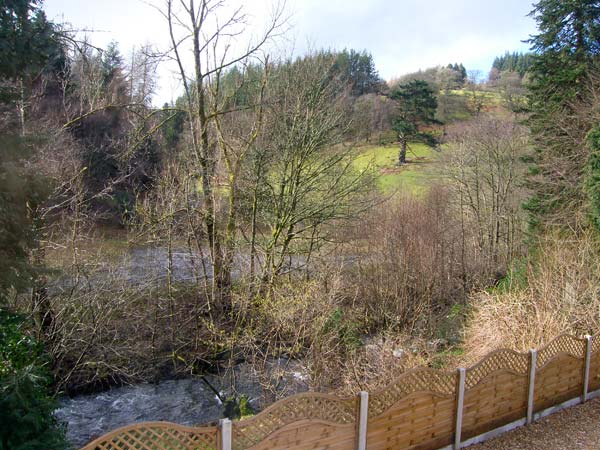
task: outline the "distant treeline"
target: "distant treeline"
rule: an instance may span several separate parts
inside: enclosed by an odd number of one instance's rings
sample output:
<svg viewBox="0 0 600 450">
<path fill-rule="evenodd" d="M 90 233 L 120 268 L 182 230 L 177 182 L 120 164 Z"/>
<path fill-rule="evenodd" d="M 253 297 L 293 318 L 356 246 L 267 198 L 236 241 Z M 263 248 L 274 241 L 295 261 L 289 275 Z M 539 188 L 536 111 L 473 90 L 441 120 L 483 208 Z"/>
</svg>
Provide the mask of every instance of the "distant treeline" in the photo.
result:
<svg viewBox="0 0 600 450">
<path fill-rule="evenodd" d="M 493 62 L 492 67 L 500 72 L 514 72 L 518 73 L 522 78 L 531 67 L 533 62 L 534 55 L 533 53 L 507 52 L 504 55 L 496 57 Z"/>
<path fill-rule="evenodd" d="M 468 80 L 467 70 L 462 63 L 456 63 L 445 66 L 437 66 L 428 68 L 411 73 L 406 74 L 390 82 L 391 86 L 398 84 L 404 84 L 416 80 L 425 81 L 436 90 L 443 90 L 447 91 L 464 87 Z"/>
</svg>

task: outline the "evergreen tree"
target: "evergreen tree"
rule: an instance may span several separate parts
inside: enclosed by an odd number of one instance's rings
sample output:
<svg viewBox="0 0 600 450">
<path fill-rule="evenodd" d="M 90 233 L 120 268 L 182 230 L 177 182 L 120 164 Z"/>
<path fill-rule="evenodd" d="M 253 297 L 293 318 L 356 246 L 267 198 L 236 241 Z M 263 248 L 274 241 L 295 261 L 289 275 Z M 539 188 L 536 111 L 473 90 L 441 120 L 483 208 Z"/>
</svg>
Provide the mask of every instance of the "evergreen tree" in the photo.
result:
<svg viewBox="0 0 600 450">
<path fill-rule="evenodd" d="M 590 74 L 596 70 L 600 48 L 600 2 L 588 0 L 539 0 L 531 14 L 538 23 L 539 33 L 529 40 L 535 53 L 531 70 L 529 105 L 530 113 L 529 122 L 535 145 L 534 166 L 531 170 L 535 176 L 530 178 L 530 186 L 534 194 L 524 207 L 530 212 L 530 225 L 534 228 L 553 222 L 563 223 L 576 216 L 573 212 L 580 210 L 586 199 L 583 187 L 583 177 L 589 151 L 581 144 L 592 126 L 584 121 L 570 121 L 563 126 L 556 126 L 567 118 L 576 116 L 578 105 L 586 101 L 587 89 Z"/>
<path fill-rule="evenodd" d="M 54 64 L 58 60 L 64 60 L 64 55 L 55 38 L 55 32 L 53 24 L 47 20 L 44 11 L 40 8 L 41 0 L 11 0 L 0 2 L 0 63 L 0 74 L 2 78 L 15 81 L 27 74 L 33 74 L 48 66 L 49 62 Z"/>
<path fill-rule="evenodd" d="M 112 41 L 102 53 L 100 60 L 100 69 L 102 80 L 102 86 L 109 103 L 117 104 L 126 103 L 130 93 L 129 88 L 124 75 L 124 67 L 123 58 L 118 48 L 118 44 Z"/>
<path fill-rule="evenodd" d="M 10 294 L 22 292 L 31 285 L 35 272 L 29 260 L 30 252 L 36 242 L 36 208 L 43 201 L 45 180 L 28 170 L 25 161 L 33 147 L 31 140 L 17 134 L 9 121 L 0 123 L 0 450 L 55 450 L 67 448 L 64 432 L 53 415 L 55 404 L 48 387 L 51 382 L 42 346 L 29 336 L 25 319 L 9 312 L 6 301 Z M 38 1 L 0 1 L 0 82 L 4 88 L 0 103 L 10 107 L 18 95 L 22 103 L 27 85 L 41 72 L 52 67 L 55 62 L 54 56 L 60 55 L 60 44 L 54 41 L 53 25 L 47 21 Z"/>
<path fill-rule="evenodd" d="M 465 67 L 461 62 L 458 68 L 458 69 L 458 70 L 461 76 L 462 84 L 463 86 L 467 81 L 468 76 L 467 75 L 467 71 Z"/>
<path fill-rule="evenodd" d="M 108 86 L 113 80 L 122 75 L 123 65 L 123 59 L 118 48 L 118 45 L 114 40 L 108 44 L 106 49 L 102 54 L 101 64 L 102 66 L 102 77 L 104 86 Z"/>
<path fill-rule="evenodd" d="M 422 142 L 430 146 L 436 146 L 436 141 L 435 136 L 429 132 L 423 131 L 423 126 L 430 125 L 437 123 L 435 116 L 437 108 L 437 101 L 434 91 L 426 82 L 419 80 L 414 80 L 405 84 L 397 86 L 391 93 L 391 98 L 398 101 L 398 107 L 397 114 L 392 123 L 392 128 L 397 134 L 401 147 L 399 154 L 398 165 L 406 164 L 406 154 L 409 142 L 414 141 Z"/>
<path fill-rule="evenodd" d="M 587 173 L 585 183 L 586 191 L 589 203 L 589 214 L 593 225 L 600 231 L 600 125 L 588 134 L 588 144 L 590 148 L 590 154 L 587 169 Z"/>
<path fill-rule="evenodd" d="M 531 37 L 528 42 L 532 45 L 532 50 L 537 53 L 533 59 L 532 100 L 536 101 L 542 97 L 555 104 L 562 104 L 579 94 L 591 65 L 595 62 L 600 51 L 600 2 L 596 0 L 572 0 L 567 2 L 560 0 L 540 0 L 530 15 L 537 21 L 540 33 Z M 533 104 L 534 107 L 540 106 L 544 105 Z"/>
<path fill-rule="evenodd" d="M 163 120 L 166 120 L 162 128 L 163 136 L 167 147 L 169 151 L 175 148 L 180 141 L 183 134 L 186 117 L 185 112 L 181 111 L 178 111 L 174 113 L 170 111 L 171 107 L 167 102 L 163 106 L 163 112 L 162 114 Z M 176 105 L 184 101 L 181 98 L 176 101 Z"/>
<path fill-rule="evenodd" d="M 342 81 L 351 85 L 352 95 L 358 96 L 379 91 L 384 83 L 380 78 L 378 74 L 371 54 L 367 53 L 366 51 L 358 52 L 352 49 L 349 51 L 346 49 L 337 55 L 335 65 L 335 70 L 340 74 Z"/>
<path fill-rule="evenodd" d="M 65 428 L 58 423 L 53 414 L 57 402 L 49 395 L 49 386 L 51 378 L 47 368 L 48 362 L 45 357 L 42 346 L 28 335 L 24 330 L 26 322 L 22 317 L 10 313 L 0 308 L 0 450 L 59 450 L 69 448 L 65 435 Z"/>
<path fill-rule="evenodd" d="M 525 53 L 515 52 L 511 53 L 507 52 L 503 55 L 495 58 L 492 65 L 492 69 L 495 69 L 499 72 L 513 72 L 518 73 L 522 77 L 529 71 L 532 65 L 534 56 L 534 53 Z"/>
</svg>

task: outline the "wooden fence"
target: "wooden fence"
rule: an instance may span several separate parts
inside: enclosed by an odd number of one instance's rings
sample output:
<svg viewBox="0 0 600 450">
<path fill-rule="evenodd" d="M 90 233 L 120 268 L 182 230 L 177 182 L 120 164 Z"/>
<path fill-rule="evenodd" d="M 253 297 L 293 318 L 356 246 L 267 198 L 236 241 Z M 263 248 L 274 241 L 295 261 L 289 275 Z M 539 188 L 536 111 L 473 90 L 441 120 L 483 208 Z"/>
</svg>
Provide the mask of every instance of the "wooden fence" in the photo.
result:
<svg viewBox="0 0 600 450">
<path fill-rule="evenodd" d="M 384 389 L 370 394 L 363 392 L 353 398 L 341 398 L 331 395 L 316 393 L 300 394 L 278 401 L 252 418 L 234 422 L 224 419 L 218 426 L 188 427 L 163 422 L 141 423 L 118 429 L 86 445 L 82 450 L 247 450 L 304 450 L 315 449 L 346 450 L 421 449 L 458 448 L 483 440 L 508 429 L 529 423 L 559 408 L 577 404 L 600 394 L 600 333 L 593 337 L 578 338 L 567 335 L 560 336 L 538 351 L 520 353 L 505 349 L 494 351 L 469 368 L 450 372 L 421 368 L 406 372 Z"/>
</svg>

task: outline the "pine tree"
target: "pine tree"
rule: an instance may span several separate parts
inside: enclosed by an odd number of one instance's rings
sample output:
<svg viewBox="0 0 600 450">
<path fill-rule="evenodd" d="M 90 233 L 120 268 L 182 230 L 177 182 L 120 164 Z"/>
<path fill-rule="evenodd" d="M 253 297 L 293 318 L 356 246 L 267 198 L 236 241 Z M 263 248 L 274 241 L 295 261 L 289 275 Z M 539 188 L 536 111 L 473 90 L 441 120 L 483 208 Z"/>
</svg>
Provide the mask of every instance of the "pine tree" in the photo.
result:
<svg viewBox="0 0 600 450">
<path fill-rule="evenodd" d="M 537 21 L 540 33 L 531 37 L 528 42 L 532 45 L 532 49 L 536 54 L 533 61 L 532 100 L 536 101 L 544 98 L 545 102 L 549 101 L 555 104 L 563 104 L 581 93 L 588 72 L 600 52 L 600 2 L 596 0 L 572 0 L 567 2 L 560 0 L 540 0 L 530 15 Z"/>
<path fill-rule="evenodd" d="M 596 70 L 600 48 L 600 2 L 588 0 L 540 0 L 530 15 L 538 22 L 539 33 L 529 40 L 535 53 L 532 63 L 529 102 L 530 115 L 528 120 L 535 144 L 534 165 L 529 185 L 534 194 L 524 206 L 530 213 L 530 225 L 535 229 L 549 223 L 562 223 L 575 217 L 574 212 L 581 210 L 586 202 L 583 181 L 589 151 L 582 143 L 591 126 L 584 121 L 575 121 L 570 118 L 577 116 L 577 106 L 586 101 L 589 77 Z M 564 122 L 564 126 L 556 126 Z"/>
<path fill-rule="evenodd" d="M 14 127 L 4 123 L 0 133 L 0 450 L 59 450 L 67 447 L 63 428 L 58 425 L 53 413 L 55 405 L 48 386 L 51 381 L 42 347 L 27 334 L 27 320 L 8 312 L 7 299 L 9 294 L 22 291 L 31 286 L 35 270 L 29 262 L 30 251 L 35 246 L 36 236 L 35 214 L 31 214 L 44 199 L 44 179 L 28 170 L 24 161 L 33 147 L 23 133 L 15 133 Z M 53 68 L 56 55 L 60 55 L 60 44 L 54 40 L 53 24 L 47 22 L 39 1 L 14 0 L 0 3 L 0 85 L 6 87 L 0 102 L 11 107 L 16 100 L 21 102 L 22 120 L 24 116 L 23 98 L 26 88 L 40 72 Z"/>
<path fill-rule="evenodd" d="M 515 52 L 511 53 L 507 52 L 504 55 L 496 57 L 493 62 L 492 67 L 500 72 L 517 72 L 522 78 L 530 68 L 532 64 L 533 53 L 525 53 Z"/>
<path fill-rule="evenodd" d="M 37 76 L 44 70 L 61 69 L 66 63 L 66 58 L 62 47 L 56 38 L 55 26 L 47 20 L 44 11 L 40 8 L 41 0 L 13 0 L 8 2 L 0 2 L 0 79 L 10 82 L 0 84 L 0 101 L 12 101 L 19 95 L 21 90 L 14 82 L 20 81 L 24 89 Z"/>
<path fill-rule="evenodd" d="M 414 80 L 405 84 L 397 86 L 391 94 L 391 98 L 398 101 L 398 108 L 397 115 L 393 121 L 392 128 L 397 134 L 401 147 L 399 154 L 398 165 L 406 164 L 406 154 L 408 145 L 410 141 L 415 141 L 422 142 L 430 146 L 436 146 L 436 141 L 435 136 L 429 132 L 423 131 L 423 126 L 437 123 L 435 116 L 437 108 L 437 100 L 434 94 L 434 90 L 426 82 L 419 80 Z"/>
<path fill-rule="evenodd" d="M 335 69 L 341 77 L 343 82 L 350 84 L 352 91 L 352 95 L 358 96 L 378 91 L 383 83 L 378 74 L 371 54 L 365 51 L 359 52 L 352 49 L 348 51 L 346 49 L 336 55 Z"/>
<path fill-rule="evenodd" d="M 587 166 L 587 171 L 585 183 L 586 192 L 589 204 L 589 215 L 593 225 L 600 231 L 600 125 L 589 133 L 588 138 L 588 143 L 590 150 L 590 154 Z"/>
</svg>

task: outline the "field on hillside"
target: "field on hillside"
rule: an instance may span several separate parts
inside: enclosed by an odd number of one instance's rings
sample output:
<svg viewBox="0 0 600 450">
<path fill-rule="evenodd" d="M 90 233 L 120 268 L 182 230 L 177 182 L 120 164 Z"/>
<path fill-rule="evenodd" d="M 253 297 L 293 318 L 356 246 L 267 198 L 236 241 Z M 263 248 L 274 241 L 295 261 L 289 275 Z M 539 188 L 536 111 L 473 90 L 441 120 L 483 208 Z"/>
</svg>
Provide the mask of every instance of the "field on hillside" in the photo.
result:
<svg viewBox="0 0 600 450">
<path fill-rule="evenodd" d="M 376 172 L 379 189 L 385 194 L 392 194 L 400 192 L 408 192 L 414 195 L 422 195 L 436 176 L 432 169 L 438 158 L 439 152 L 423 144 L 417 143 L 411 143 L 407 152 L 407 164 L 401 167 L 397 166 L 399 145 L 377 146 L 362 146 L 357 149 L 357 156 L 354 163 L 356 168 L 360 170 L 371 168 Z"/>
<path fill-rule="evenodd" d="M 496 106 L 500 105 L 502 101 L 502 97 L 500 93 L 496 91 L 488 90 L 479 90 L 473 91 L 467 88 L 451 90 L 448 92 L 453 95 L 462 96 L 471 96 L 475 95 L 483 99 L 486 106 Z"/>
</svg>

